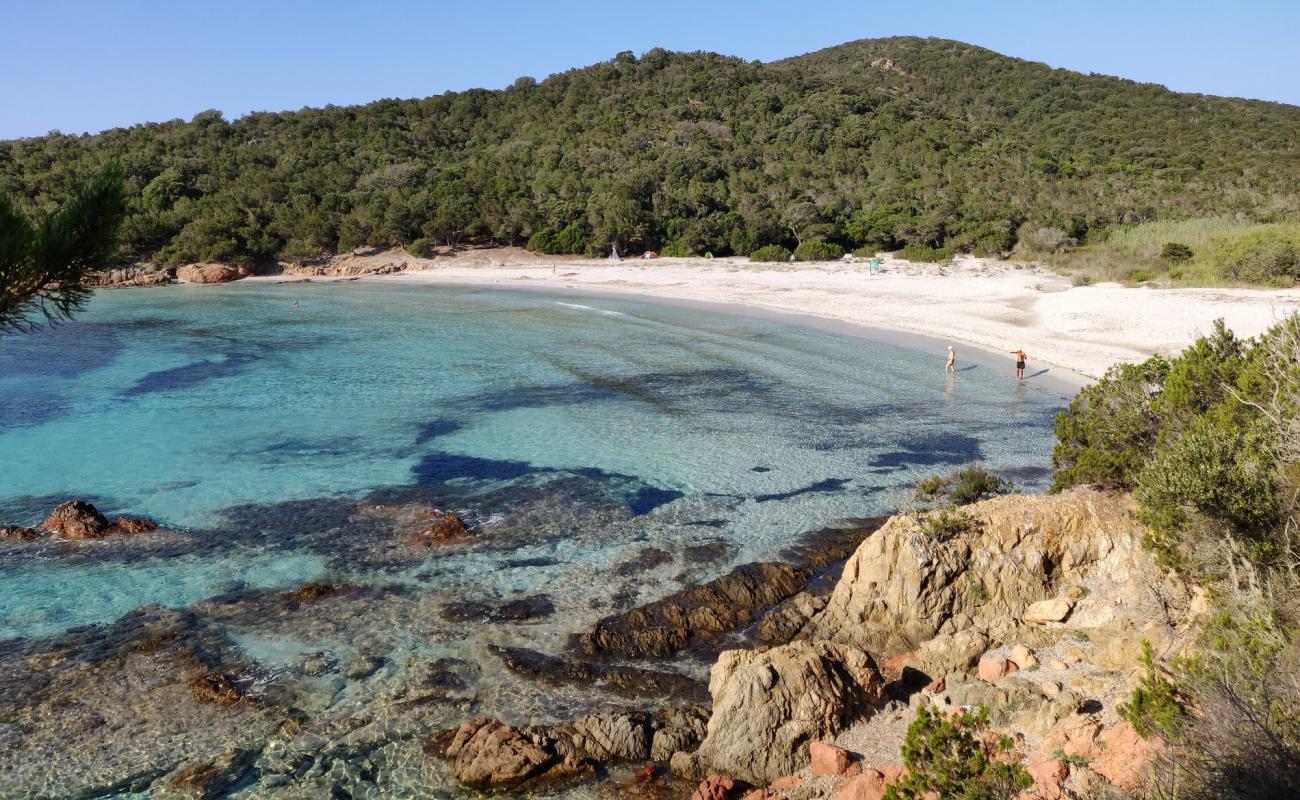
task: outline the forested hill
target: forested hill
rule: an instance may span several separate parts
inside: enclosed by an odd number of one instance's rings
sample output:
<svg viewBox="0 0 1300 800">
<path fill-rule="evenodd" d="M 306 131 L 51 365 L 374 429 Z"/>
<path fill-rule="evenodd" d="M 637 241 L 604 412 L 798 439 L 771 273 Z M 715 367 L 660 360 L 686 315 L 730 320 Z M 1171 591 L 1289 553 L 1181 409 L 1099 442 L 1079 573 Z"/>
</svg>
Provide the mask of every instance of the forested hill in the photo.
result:
<svg viewBox="0 0 1300 800">
<path fill-rule="evenodd" d="M 1266 221 L 1300 216 L 1300 106 L 1173 93 L 1157 86 L 1054 69 L 945 39 L 896 38 L 861 41 L 766 65 L 713 54 L 654 50 L 551 76 L 542 82 L 523 77 L 505 91 L 474 90 L 415 100 L 382 100 L 368 105 L 253 114 L 228 123 L 218 112 L 88 136 L 51 135 L 0 143 L 0 189 L 30 211 L 51 209 L 91 172 L 112 158 L 124 166 L 130 203 L 122 259 L 157 258 L 165 261 L 299 259 L 360 246 L 496 241 L 552 252 L 607 252 L 612 241 L 627 249 L 653 247 L 669 253 L 749 253 L 761 245 L 823 239 L 849 248 L 929 245 L 984 253 L 1005 252 L 1035 231 L 1054 230 L 1064 243 L 1119 223 L 1225 214 Z"/>
</svg>

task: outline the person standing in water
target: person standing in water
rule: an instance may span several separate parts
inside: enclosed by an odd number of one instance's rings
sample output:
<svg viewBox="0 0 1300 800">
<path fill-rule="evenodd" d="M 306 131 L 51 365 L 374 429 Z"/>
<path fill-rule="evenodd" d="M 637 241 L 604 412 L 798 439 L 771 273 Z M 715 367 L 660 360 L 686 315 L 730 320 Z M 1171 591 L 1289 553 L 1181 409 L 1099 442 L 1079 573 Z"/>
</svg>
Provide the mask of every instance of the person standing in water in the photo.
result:
<svg viewBox="0 0 1300 800">
<path fill-rule="evenodd" d="M 1009 351 L 1016 356 L 1016 376 L 1018 380 L 1023 380 L 1025 367 L 1026 367 L 1026 354 L 1021 348 L 1016 351 Z"/>
<path fill-rule="evenodd" d="M 945 372 L 950 373 L 955 373 L 955 352 L 953 346 L 948 345 L 947 359 L 945 367 Z"/>
</svg>

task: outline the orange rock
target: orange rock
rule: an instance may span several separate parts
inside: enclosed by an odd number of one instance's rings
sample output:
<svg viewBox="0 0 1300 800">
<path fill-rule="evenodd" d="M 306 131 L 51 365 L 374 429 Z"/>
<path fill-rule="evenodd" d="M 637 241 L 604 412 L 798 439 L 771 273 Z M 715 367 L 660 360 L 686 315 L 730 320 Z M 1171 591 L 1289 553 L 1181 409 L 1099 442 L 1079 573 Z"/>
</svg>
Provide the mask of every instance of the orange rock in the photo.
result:
<svg viewBox="0 0 1300 800">
<path fill-rule="evenodd" d="M 792 791 L 802 787 L 803 783 L 803 778 L 798 775 L 787 775 L 774 780 L 768 785 L 770 790 L 781 792 Z"/>
<path fill-rule="evenodd" d="M 1074 756 L 1090 759 L 1095 758 L 1100 751 L 1096 741 L 1102 727 L 1101 723 L 1089 716 L 1076 714 L 1061 721 L 1045 736 L 1041 743 L 1041 748 L 1044 752 L 1053 753 L 1059 750 L 1067 756 Z"/>
<path fill-rule="evenodd" d="M 837 792 L 837 800 L 881 800 L 886 784 L 884 774 L 879 770 L 872 768 L 864 768 L 860 774 L 846 781 Z"/>
<path fill-rule="evenodd" d="M 692 795 L 690 800 L 734 800 L 740 796 L 746 787 L 744 783 L 720 774 L 712 774 L 700 783 Z"/>
<path fill-rule="evenodd" d="M 848 779 L 840 788 L 837 794 L 837 800 L 880 800 L 886 787 L 897 779 L 904 773 L 905 769 L 902 765 L 886 765 L 878 767 L 870 767 L 862 768 L 860 773 Z"/>
<path fill-rule="evenodd" d="M 1039 800 L 1060 800 L 1063 796 L 1063 784 L 1069 773 L 1068 764 L 1063 760 L 1040 754 L 1030 756 L 1026 769 L 1034 781 L 1033 796 Z"/>
<path fill-rule="evenodd" d="M 824 741 L 815 741 L 810 744 L 811 768 L 813 776 L 836 776 L 847 777 L 855 762 L 851 753 L 845 749 Z"/>
<path fill-rule="evenodd" d="M 1013 662 L 1002 656 L 991 654 L 987 654 L 980 659 L 978 669 L 978 675 L 981 680 L 992 683 L 1016 671 L 1017 667 Z"/>
<path fill-rule="evenodd" d="M 1164 748 L 1160 740 L 1143 740 L 1128 721 L 1123 721 L 1107 731 L 1102 737 L 1103 750 L 1094 759 L 1091 769 L 1125 791 L 1132 791 L 1138 788 L 1153 757 Z"/>
</svg>

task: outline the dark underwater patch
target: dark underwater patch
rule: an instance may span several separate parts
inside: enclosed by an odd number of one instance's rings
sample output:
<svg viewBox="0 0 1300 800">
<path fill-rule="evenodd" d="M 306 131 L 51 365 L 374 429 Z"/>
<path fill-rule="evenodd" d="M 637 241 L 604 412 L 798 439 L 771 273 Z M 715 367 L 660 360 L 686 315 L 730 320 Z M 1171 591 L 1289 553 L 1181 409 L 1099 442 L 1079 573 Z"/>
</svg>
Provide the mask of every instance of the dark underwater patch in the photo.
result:
<svg viewBox="0 0 1300 800">
<path fill-rule="evenodd" d="M 63 396 L 53 392 L 36 390 L 34 391 L 23 391 L 21 396 L 9 396 L 0 405 L 0 429 L 23 427 L 42 424 L 67 415 L 71 407 L 70 402 Z"/>
<path fill-rule="evenodd" d="M 0 335 L 0 374 L 15 376 L 74 378 L 86 372 L 106 366 L 118 356 L 123 349 L 121 334 L 138 324 L 79 322 L 75 321 L 29 333 Z"/>
<path fill-rule="evenodd" d="M 961 434 L 946 433 L 908 437 L 899 443 L 899 449 L 881 454 L 871 464 L 878 467 L 933 466 L 957 465 L 979 460 L 983 454 L 980 442 L 977 438 Z"/>
<path fill-rule="evenodd" d="M 638 516 L 648 513 L 661 506 L 672 502 L 685 496 L 681 491 L 662 489 L 651 486 L 644 486 L 626 498 L 629 509 L 634 516 Z"/>
<path fill-rule="evenodd" d="M 253 356 L 231 354 L 220 360 L 212 360 L 204 359 L 179 367 L 151 372 L 140 379 L 131 387 L 120 394 L 129 397 L 164 391 L 188 388 L 209 381 L 238 374 L 250 363 L 256 360 Z"/>
<path fill-rule="evenodd" d="M 412 469 L 416 481 L 423 485 L 436 485 L 460 478 L 479 480 L 513 480 L 535 473 L 553 471 L 548 469 L 538 469 L 525 461 L 487 459 L 443 452 L 433 452 L 425 455 Z"/>
<path fill-rule="evenodd" d="M 464 425 L 458 421 L 447 419 L 437 419 L 425 423 L 420 426 L 415 441 L 417 445 L 424 444 L 436 438 L 450 435 L 462 429 Z"/>
<path fill-rule="evenodd" d="M 356 453 L 362 446 L 361 440 L 352 436 L 339 436 L 316 440 L 297 438 L 286 439 L 240 453 L 264 462 L 275 464 L 290 463 L 294 461 L 315 458 L 344 456 Z"/>
<path fill-rule="evenodd" d="M 806 494 L 836 492 L 849 483 L 851 479 L 843 479 L 833 478 L 823 480 L 810 485 L 789 491 L 780 493 L 758 495 L 754 498 L 756 502 L 765 502 L 789 499 Z"/>
</svg>

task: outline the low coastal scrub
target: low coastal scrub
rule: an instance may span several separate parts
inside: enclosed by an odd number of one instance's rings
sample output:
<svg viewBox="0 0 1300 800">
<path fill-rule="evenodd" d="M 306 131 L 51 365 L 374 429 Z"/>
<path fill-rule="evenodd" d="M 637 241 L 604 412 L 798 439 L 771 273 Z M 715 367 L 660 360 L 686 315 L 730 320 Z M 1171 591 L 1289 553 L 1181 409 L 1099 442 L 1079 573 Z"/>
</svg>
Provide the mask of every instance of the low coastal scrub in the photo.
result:
<svg viewBox="0 0 1300 800">
<path fill-rule="evenodd" d="M 997 495 L 1010 493 L 1014 488 L 1011 483 L 989 472 L 983 464 L 976 462 L 958 468 L 948 473 L 932 476 L 919 480 L 915 487 L 917 500 L 924 502 L 957 505 L 965 505 Z"/>
<path fill-rule="evenodd" d="M 936 263 L 945 263 L 951 260 L 955 254 L 952 249 L 944 247 L 936 247 L 925 245 L 910 245 L 901 249 L 894 254 L 898 257 L 913 262 Z"/>
<path fill-rule="evenodd" d="M 1300 222 L 1263 223 L 1240 222 L 1225 216 L 1167 222 L 1149 222 L 1115 229 L 1073 250 L 1046 257 L 1057 267 L 1076 276 L 1087 276 L 1088 281 L 1103 280 L 1133 284 L 1151 282 L 1170 284 L 1290 286 L 1300 280 Z"/>
<path fill-rule="evenodd" d="M 841 258 L 844 253 L 843 248 L 836 244 L 819 240 L 807 240 L 799 243 L 793 254 L 796 261 L 832 261 Z"/>
<path fill-rule="evenodd" d="M 756 250 L 749 254 L 750 261 L 761 262 L 788 262 L 792 256 L 792 252 L 787 248 L 781 245 L 767 245 Z"/>
<path fill-rule="evenodd" d="M 941 542 L 945 542 L 972 531 L 977 524 L 976 519 L 964 511 L 954 508 L 946 507 L 929 513 L 920 519 L 920 524 L 923 532 L 932 539 Z"/>
<path fill-rule="evenodd" d="M 990 734 L 987 711 L 982 708 L 975 712 L 965 711 L 952 716 L 923 704 L 908 729 L 901 749 L 906 772 L 900 779 L 886 787 L 882 800 L 921 800 L 934 797 L 976 800 L 1010 800 L 1034 785 L 1031 775 L 1012 758 L 1013 743 L 1008 736 L 995 737 Z"/>
<path fill-rule="evenodd" d="M 1146 543 L 1162 561 L 1208 589 L 1214 608 L 1196 652 L 1169 664 L 1169 676 L 1161 675 L 1149 650 L 1146 676 L 1122 711 L 1139 732 L 1175 743 L 1163 767 L 1165 781 L 1179 784 L 1181 799 L 1295 797 L 1300 790 L 1300 685 L 1292 676 L 1300 673 L 1300 409 L 1300 316 L 1293 316 L 1256 339 L 1240 340 L 1221 324 L 1172 361 L 1154 357 L 1143 364 L 1114 366 L 1098 383 L 1082 390 L 1057 420 L 1054 489 L 1090 485 L 1132 491 L 1149 534 Z"/>
</svg>

